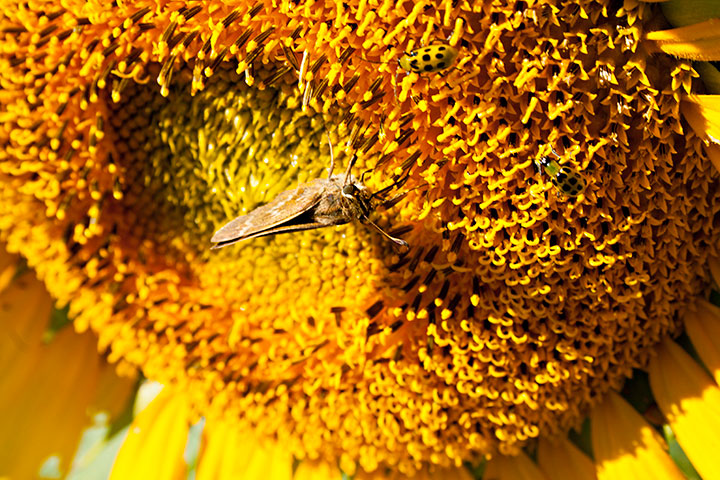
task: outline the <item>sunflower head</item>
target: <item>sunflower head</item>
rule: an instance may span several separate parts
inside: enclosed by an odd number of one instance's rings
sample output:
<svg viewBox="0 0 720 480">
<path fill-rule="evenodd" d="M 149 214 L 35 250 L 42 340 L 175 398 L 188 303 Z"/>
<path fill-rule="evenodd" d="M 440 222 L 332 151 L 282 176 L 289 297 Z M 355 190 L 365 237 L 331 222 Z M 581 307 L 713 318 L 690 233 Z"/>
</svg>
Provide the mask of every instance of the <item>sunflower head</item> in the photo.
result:
<svg viewBox="0 0 720 480">
<path fill-rule="evenodd" d="M 197 414 L 220 414 L 281 440 L 298 457 L 340 459 L 344 471 L 392 466 L 407 473 L 429 463 L 447 466 L 495 451 L 512 454 L 542 433 L 553 434 L 577 424 L 595 399 L 647 362 L 649 348 L 678 329 L 676 313 L 704 290 L 710 277 L 698 267 L 718 251 L 711 232 L 720 204 L 716 173 L 705 159 L 704 142 L 680 118 L 682 95 L 696 86 L 697 73 L 687 61 L 652 55 L 641 40 L 645 30 L 658 22 L 659 10 L 653 4 L 597 2 L 364 2 L 350 1 L 312 6 L 287 2 L 213 2 L 198 6 L 95 3 L 36 11 L 14 8 L 3 14 L 3 113 L 0 226 L 11 250 L 23 252 L 59 301 L 69 303 L 78 328 L 95 330 L 112 358 L 141 368 L 147 377 L 189 387 Z M 391 201 L 366 218 L 410 246 L 403 252 L 359 222 L 250 239 L 220 250 L 210 250 L 212 233 L 225 223 L 327 174 L 332 158 L 341 173 L 355 157 L 351 175 L 371 192 L 384 192 Z"/>
</svg>

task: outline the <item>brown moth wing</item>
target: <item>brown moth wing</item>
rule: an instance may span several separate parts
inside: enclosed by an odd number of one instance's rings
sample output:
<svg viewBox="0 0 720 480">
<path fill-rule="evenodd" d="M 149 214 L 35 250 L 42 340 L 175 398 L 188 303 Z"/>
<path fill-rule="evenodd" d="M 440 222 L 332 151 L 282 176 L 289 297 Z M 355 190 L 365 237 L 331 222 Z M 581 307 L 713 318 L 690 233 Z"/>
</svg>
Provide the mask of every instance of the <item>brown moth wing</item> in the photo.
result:
<svg viewBox="0 0 720 480">
<path fill-rule="evenodd" d="M 210 241 L 218 244 L 211 248 L 218 248 L 242 240 L 278 232 L 277 231 L 269 232 L 283 223 L 293 219 L 315 206 L 321 199 L 325 190 L 328 186 L 328 181 L 324 179 L 317 179 L 312 182 L 301 185 L 295 189 L 283 191 L 269 203 L 259 207 L 246 214 L 232 220 L 218 230 Z M 303 230 L 295 225 L 294 230 Z M 286 229 L 281 227 L 280 232 Z"/>
<path fill-rule="evenodd" d="M 328 226 L 328 224 L 319 222 L 312 222 L 314 223 L 309 223 L 285 225 L 281 225 L 264 231 L 253 233 L 250 235 L 240 238 L 234 239 L 227 241 L 222 241 L 210 248 L 215 249 L 220 248 L 237 242 L 265 236 L 269 236 L 284 233 L 295 232 L 326 227 Z"/>
</svg>

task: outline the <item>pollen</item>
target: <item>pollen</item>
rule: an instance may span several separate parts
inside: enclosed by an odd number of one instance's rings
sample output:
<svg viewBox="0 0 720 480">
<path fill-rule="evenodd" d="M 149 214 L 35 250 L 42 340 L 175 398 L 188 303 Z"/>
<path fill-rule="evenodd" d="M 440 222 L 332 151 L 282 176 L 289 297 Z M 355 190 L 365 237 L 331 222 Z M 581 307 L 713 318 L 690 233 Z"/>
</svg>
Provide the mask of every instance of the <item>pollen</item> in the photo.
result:
<svg viewBox="0 0 720 480">
<path fill-rule="evenodd" d="M 689 61 L 651 53 L 641 42 L 661 11 L 654 3 L 589 1 L 582 5 L 549 1 L 470 2 L 466 1 L 370 2 L 351 0 L 311 8 L 290 2 L 133 2 L 9 7 L 1 19 L 0 239 L 30 263 L 60 305 L 68 304 L 78 330 L 93 329 L 112 360 L 138 368 L 150 379 L 182 386 L 189 392 L 195 415 L 232 418 L 238 427 L 281 442 L 297 458 L 339 463 L 348 474 L 392 468 L 404 473 L 456 466 L 485 454 L 517 452 L 535 438 L 559 433 L 579 424 L 598 397 L 647 364 L 652 347 L 682 328 L 678 313 L 704 293 L 710 281 L 705 264 L 720 253 L 712 231 L 720 209 L 719 177 L 708 156 L 711 139 L 693 128 L 715 101 L 702 95 L 700 78 Z M 253 239 L 219 250 L 210 250 L 212 234 L 223 224 L 311 180 L 343 173 L 354 154 L 353 178 L 385 198 L 368 220 L 411 246 L 401 250 L 362 222 Z M 409 72 L 398 63 L 410 52 L 448 44 L 458 54 L 443 71 Z M 576 196 L 563 195 L 558 186 L 569 177 L 583 185 Z M 558 164 L 554 174 L 536 167 L 548 155 Z"/>
</svg>

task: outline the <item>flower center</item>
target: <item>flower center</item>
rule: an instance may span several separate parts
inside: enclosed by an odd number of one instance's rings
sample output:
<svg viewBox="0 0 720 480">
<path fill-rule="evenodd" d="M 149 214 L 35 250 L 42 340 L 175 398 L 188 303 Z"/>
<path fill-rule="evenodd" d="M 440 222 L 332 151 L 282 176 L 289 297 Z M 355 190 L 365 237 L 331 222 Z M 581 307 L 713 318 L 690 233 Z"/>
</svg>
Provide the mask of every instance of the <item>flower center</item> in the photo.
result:
<svg viewBox="0 0 720 480">
<path fill-rule="evenodd" d="M 130 83 L 122 93 L 121 101 L 112 105 L 111 124 L 119 139 L 116 143 L 118 162 L 125 171 L 124 180 L 125 206 L 141 216 L 135 226 L 143 229 L 146 236 L 164 244 L 180 240 L 202 252 L 208 248 L 213 231 L 233 217 L 245 214 L 272 200 L 281 192 L 326 174 L 330 159 L 326 132 L 335 130 L 333 114 L 317 114 L 311 105 L 302 106 L 302 96 L 286 82 L 265 88 L 251 87 L 228 65 L 217 71 L 202 91 L 191 96 L 191 79 L 188 71 L 177 73 L 170 89 L 170 98 L 163 97 L 158 86 L 152 82 L 146 84 Z M 336 173 L 345 166 L 336 164 Z"/>
</svg>

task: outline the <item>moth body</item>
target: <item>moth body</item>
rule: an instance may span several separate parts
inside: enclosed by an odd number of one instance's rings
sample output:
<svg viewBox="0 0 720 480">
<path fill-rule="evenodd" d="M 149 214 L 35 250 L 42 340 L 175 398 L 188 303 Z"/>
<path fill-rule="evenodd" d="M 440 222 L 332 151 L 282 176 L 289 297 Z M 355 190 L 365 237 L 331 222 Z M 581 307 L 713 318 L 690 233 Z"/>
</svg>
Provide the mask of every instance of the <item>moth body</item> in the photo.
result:
<svg viewBox="0 0 720 480">
<path fill-rule="evenodd" d="M 382 196 L 389 190 L 405 181 L 399 181 L 372 195 L 363 184 L 351 175 L 351 170 L 357 158 L 354 154 L 344 175 L 333 175 L 334 161 L 332 145 L 328 134 L 331 162 L 327 178 L 319 178 L 290 190 L 283 191 L 274 200 L 230 221 L 216 232 L 210 240 L 215 244 L 212 248 L 217 249 L 240 241 L 258 237 L 345 224 L 354 221 L 359 221 L 376 230 L 397 245 L 407 248 L 407 243 L 400 239 L 390 236 L 370 220 L 369 216 L 376 206 L 377 202 L 383 204 Z"/>
<path fill-rule="evenodd" d="M 320 178 L 291 190 L 283 191 L 272 201 L 230 221 L 216 232 L 211 239 L 214 249 L 252 238 L 345 224 L 355 221 L 359 221 L 376 229 L 390 240 L 401 246 L 407 245 L 404 241 L 390 236 L 381 230 L 368 217 L 375 208 L 373 196 L 363 184 L 350 177 L 345 181 L 345 175 L 333 175 L 326 179 Z"/>
</svg>

